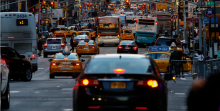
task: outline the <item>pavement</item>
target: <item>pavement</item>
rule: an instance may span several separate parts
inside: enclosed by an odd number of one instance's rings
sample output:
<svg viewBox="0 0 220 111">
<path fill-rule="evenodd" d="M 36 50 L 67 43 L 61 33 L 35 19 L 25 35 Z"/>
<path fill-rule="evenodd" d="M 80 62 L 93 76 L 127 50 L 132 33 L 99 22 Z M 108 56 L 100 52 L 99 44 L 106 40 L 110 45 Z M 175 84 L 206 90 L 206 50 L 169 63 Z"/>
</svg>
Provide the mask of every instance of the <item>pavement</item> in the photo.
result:
<svg viewBox="0 0 220 111">
<path fill-rule="evenodd" d="M 4 111 L 73 111 L 72 106 L 72 102 L 73 98 L 72 94 L 73 88 L 75 84 L 75 80 L 70 77 L 57 77 L 54 79 L 50 79 L 49 76 L 49 59 L 53 58 L 54 55 L 49 55 L 48 58 L 38 57 L 38 71 L 34 73 L 33 72 L 33 77 L 32 81 L 28 82 L 20 81 L 15 81 L 11 80 L 10 83 L 10 95 L 11 93 L 10 109 L 6 110 L 1 110 Z M 185 74 L 185 78 L 178 78 L 176 79 L 176 83 L 172 81 L 167 82 L 169 91 L 168 96 L 168 111 L 186 111 L 187 108 L 186 103 L 186 99 L 192 80 L 192 79 L 191 75 L 187 74 Z M 117 51 L 115 46 L 108 46 L 104 47 L 100 47 L 100 53 L 103 54 L 113 53 L 113 55 Z M 139 48 L 139 54 L 143 54 L 147 52 L 147 48 Z M 85 59 L 84 65 L 88 60 L 90 56 L 84 56 L 84 55 L 80 58 Z M 68 41 L 68 43 L 70 38 L 68 36 L 67 41 Z"/>
</svg>

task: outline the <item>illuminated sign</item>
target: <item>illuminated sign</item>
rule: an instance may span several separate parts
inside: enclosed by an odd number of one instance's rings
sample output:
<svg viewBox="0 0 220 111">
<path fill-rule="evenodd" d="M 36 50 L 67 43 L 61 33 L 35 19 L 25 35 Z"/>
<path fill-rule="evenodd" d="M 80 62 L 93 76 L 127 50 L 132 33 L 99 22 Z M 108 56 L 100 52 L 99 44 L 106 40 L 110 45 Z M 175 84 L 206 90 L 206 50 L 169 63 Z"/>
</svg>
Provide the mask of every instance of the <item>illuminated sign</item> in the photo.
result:
<svg viewBox="0 0 220 111">
<path fill-rule="evenodd" d="M 18 19 L 16 20 L 17 26 L 27 26 L 28 24 L 28 19 Z"/>
<path fill-rule="evenodd" d="M 149 52 L 169 52 L 169 46 L 149 46 Z"/>
</svg>

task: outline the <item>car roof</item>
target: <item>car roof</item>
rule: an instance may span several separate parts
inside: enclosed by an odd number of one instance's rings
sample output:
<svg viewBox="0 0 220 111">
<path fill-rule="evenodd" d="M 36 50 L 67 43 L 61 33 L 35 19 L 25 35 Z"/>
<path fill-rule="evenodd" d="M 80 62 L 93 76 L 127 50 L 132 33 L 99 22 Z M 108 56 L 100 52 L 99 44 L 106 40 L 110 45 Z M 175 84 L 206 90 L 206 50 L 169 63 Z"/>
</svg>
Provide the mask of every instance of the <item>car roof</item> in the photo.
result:
<svg viewBox="0 0 220 111">
<path fill-rule="evenodd" d="M 169 39 L 176 39 L 171 37 L 167 37 L 161 36 L 163 37 L 159 37 L 157 38 Z"/>
<path fill-rule="evenodd" d="M 100 54 L 98 55 L 93 56 L 90 58 L 95 59 L 104 59 L 102 58 L 111 59 L 124 59 L 122 58 L 129 59 L 135 59 L 148 58 L 149 60 L 149 57 L 147 57 L 144 55 L 130 54 Z"/>
</svg>

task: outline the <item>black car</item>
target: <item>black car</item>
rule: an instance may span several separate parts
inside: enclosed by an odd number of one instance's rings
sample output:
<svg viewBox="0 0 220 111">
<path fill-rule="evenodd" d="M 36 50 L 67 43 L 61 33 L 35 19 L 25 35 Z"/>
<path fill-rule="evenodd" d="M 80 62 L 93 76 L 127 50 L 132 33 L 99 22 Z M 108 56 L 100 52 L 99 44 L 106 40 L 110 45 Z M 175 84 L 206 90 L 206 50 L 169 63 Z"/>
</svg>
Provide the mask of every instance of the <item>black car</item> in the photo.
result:
<svg viewBox="0 0 220 111">
<path fill-rule="evenodd" d="M 124 111 L 138 110 L 157 111 L 167 111 L 167 97 L 168 91 L 167 86 L 164 80 L 172 80 L 173 75 L 169 74 L 165 74 L 163 79 L 160 74 L 157 66 L 155 62 L 152 57 L 142 55 L 130 54 L 108 54 L 104 55 L 96 55 L 91 57 L 83 70 L 76 80 L 77 80 L 76 84 L 73 89 L 73 107 L 74 111 L 100 110 L 104 111 L 109 110 L 113 111 L 117 109 Z"/>
<path fill-rule="evenodd" d="M 31 81 L 32 77 L 33 68 L 31 62 L 30 62 L 27 60 L 26 60 L 24 55 L 20 55 L 16 50 L 10 47 L 7 47 L 1 46 L 1 55 L 2 59 L 4 59 L 8 65 L 10 72 L 10 78 L 13 79 L 21 79 L 25 81 Z"/>
<path fill-rule="evenodd" d="M 134 41 L 124 40 L 122 40 L 119 44 L 117 48 L 117 53 L 129 53 L 127 52 L 132 53 L 138 54 L 138 47 Z"/>
<path fill-rule="evenodd" d="M 171 46 L 172 42 L 176 43 L 176 39 L 171 37 L 158 37 L 155 43 L 156 46 Z"/>
</svg>

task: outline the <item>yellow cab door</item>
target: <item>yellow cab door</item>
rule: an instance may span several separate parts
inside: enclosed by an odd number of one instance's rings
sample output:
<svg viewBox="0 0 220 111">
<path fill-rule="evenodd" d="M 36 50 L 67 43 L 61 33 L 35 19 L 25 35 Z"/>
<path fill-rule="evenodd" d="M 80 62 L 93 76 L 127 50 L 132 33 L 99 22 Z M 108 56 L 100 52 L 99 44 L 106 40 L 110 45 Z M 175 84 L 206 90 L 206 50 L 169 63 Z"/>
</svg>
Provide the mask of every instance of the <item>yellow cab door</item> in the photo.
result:
<svg viewBox="0 0 220 111">
<path fill-rule="evenodd" d="M 67 36 L 72 35 L 70 30 L 67 28 L 65 28 L 65 31 L 66 35 L 69 35 Z"/>
<path fill-rule="evenodd" d="M 170 55 L 167 53 L 157 53 L 155 61 L 158 66 L 158 67 L 161 73 L 162 72 L 168 72 L 169 67 L 169 63 Z"/>
</svg>

